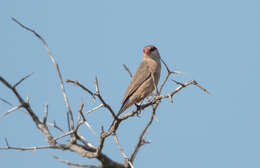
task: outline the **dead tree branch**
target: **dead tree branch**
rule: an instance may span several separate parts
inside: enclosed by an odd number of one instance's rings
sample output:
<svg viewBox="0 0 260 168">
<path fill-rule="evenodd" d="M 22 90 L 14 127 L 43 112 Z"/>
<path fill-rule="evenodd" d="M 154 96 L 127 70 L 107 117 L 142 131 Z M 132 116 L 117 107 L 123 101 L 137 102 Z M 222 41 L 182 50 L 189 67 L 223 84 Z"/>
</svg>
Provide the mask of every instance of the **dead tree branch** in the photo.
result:
<svg viewBox="0 0 260 168">
<path fill-rule="evenodd" d="M 87 165 L 83 164 L 73 163 L 69 161 L 61 159 L 55 155 L 53 155 L 53 159 L 54 158 L 59 161 L 70 166 L 77 167 L 92 168 L 102 168 L 102 165 Z"/>
<path fill-rule="evenodd" d="M 61 88 L 64 98 L 68 111 L 68 115 L 66 115 L 70 117 L 70 124 L 72 124 L 68 126 L 70 131 L 71 128 L 72 130 L 74 126 L 74 122 L 72 113 L 70 105 L 68 99 L 65 89 L 62 76 L 60 70 L 59 66 L 56 62 L 50 49 L 49 48 L 47 43 L 37 32 L 30 28 L 24 25 L 18 21 L 14 18 L 11 19 L 19 25 L 26 30 L 30 31 L 31 32 L 39 39 L 40 39 L 44 46 L 47 51 L 48 54 L 51 60 L 55 66 L 57 71 L 60 83 Z"/>
<path fill-rule="evenodd" d="M 14 18 L 11 19 L 24 29 L 33 33 L 43 44 L 52 62 L 55 66 L 58 76 L 62 94 L 67 108 L 67 121 L 69 130 L 65 131 L 54 122 L 52 123 L 48 123 L 48 112 L 49 114 L 48 104 L 45 104 L 43 121 L 39 119 L 39 118 L 33 110 L 28 99 L 24 99 L 16 89 L 16 87 L 22 83 L 26 79 L 32 75 L 30 74 L 21 79 L 13 85 L 7 81 L 4 77 L 0 76 L 0 82 L 15 95 L 19 102 L 17 106 L 14 106 L 4 99 L 0 98 L 0 100 L 10 105 L 11 107 L 8 111 L 0 116 L 0 118 L 5 116 L 14 111 L 20 109 L 24 109 L 28 114 L 37 127 L 47 139 L 48 145 L 44 146 L 22 147 L 9 146 L 7 139 L 5 139 L 6 146 L 0 147 L 0 150 L 23 150 L 21 151 L 30 150 L 50 149 L 61 150 L 67 150 L 74 152 L 83 157 L 91 159 L 94 158 L 100 161 L 101 165 L 89 165 L 74 163 L 60 158 L 54 155 L 54 158 L 70 166 L 78 167 L 99 168 L 134 168 L 133 164 L 138 152 L 143 145 L 151 142 L 145 140 L 144 137 L 154 120 L 157 109 L 163 99 L 169 99 L 172 103 L 173 96 L 184 88 L 190 85 L 194 85 L 209 94 L 207 90 L 194 80 L 185 83 L 181 83 L 173 80 L 179 86 L 167 94 L 161 94 L 161 93 L 171 74 L 181 73 L 175 71 L 171 71 L 165 62 L 161 60 L 167 71 L 167 75 L 158 89 L 155 84 L 157 94 L 151 99 L 140 104 L 132 111 L 121 116 L 116 116 L 114 111 L 101 94 L 97 77 L 95 77 L 95 91 L 92 91 L 76 80 L 66 80 L 67 83 L 71 83 L 79 87 L 88 93 L 94 99 L 100 101 L 100 104 L 93 108 L 88 110 L 87 114 L 88 114 L 100 108 L 104 108 L 112 115 L 113 119 L 111 126 L 106 131 L 102 125 L 101 128 L 98 146 L 96 146 L 89 142 L 87 137 L 82 136 L 79 131 L 80 127 L 85 124 L 95 135 L 95 132 L 87 121 L 86 114 L 83 113 L 84 103 L 81 102 L 78 112 L 77 120 L 74 124 L 73 114 L 64 85 L 63 79 L 59 67 L 50 50 L 47 43 L 37 32 L 21 23 Z M 119 142 L 117 135 L 117 130 L 122 122 L 134 116 L 139 112 L 151 106 L 152 108 L 151 117 L 141 132 L 133 152 L 127 156 Z M 104 143 L 107 137 L 113 136 L 122 156 L 125 159 L 123 163 L 119 163 L 113 160 L 102 152 L 104 147 Z M 61 135 L 54 137 L 48 128 L 56 129 L 60 131 Z M 123 67 L 132 78 L 132 74 L 125 64 Z M 67 137 L 69 137 L 70 141 L 63 142 Z"/>
</svg>

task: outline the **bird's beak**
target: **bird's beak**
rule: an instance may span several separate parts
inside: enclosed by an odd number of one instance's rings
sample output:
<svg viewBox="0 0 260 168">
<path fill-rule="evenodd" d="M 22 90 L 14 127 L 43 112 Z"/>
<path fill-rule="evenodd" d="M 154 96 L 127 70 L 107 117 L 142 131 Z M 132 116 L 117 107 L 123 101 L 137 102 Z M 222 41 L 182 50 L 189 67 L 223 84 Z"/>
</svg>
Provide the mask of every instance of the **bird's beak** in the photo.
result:
<svg viewBox="0 0 260 168">
<path fill-rule="evenodd" d="M 148 48 L 144 48 L 143 51 L 145 54 L 149 55 L 150 54 L 150 50 Z"/>
</svg>

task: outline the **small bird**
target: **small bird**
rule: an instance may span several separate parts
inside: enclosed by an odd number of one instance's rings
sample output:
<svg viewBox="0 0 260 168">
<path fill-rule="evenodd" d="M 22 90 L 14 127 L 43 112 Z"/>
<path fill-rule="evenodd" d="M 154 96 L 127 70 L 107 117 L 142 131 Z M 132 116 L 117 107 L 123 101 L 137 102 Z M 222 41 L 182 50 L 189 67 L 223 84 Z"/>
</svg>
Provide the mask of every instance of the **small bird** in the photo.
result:
<svg viewBox="0 0 260 168">
<path fill-rule="evenodd" d="M 124 112 L 127 108 L 136 103 L 141 101 L 152 93 L 152 92 L 157 86 L 160 77 L 161 69 L 161 60 L 160 55 L 156 47 L 152 45 L 149 45 L 144 47 L 143 52 L 143 56 L 142 61 L 137 70 L 132 78 L 130 83 L 125 93 L 124 97 L 122 101 L 122 105 L 117 115 L 118 116 Z"/>
</svg>

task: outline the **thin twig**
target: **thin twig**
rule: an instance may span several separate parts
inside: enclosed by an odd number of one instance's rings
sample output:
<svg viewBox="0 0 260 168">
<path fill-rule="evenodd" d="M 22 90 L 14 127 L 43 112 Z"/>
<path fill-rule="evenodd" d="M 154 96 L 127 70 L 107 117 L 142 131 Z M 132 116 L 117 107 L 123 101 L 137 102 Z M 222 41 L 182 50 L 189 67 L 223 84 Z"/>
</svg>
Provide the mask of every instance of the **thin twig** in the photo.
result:
<svg viewBox="0 0 260 168">
<path fill-rule="evenodd" d="M 128 67 L 124 64 L 123 65 L 124 69 L 127 71 L 131 78 L 132 78 L 132 74 Z"/>
<path fill-rule="evenodd" d="M 33 150 L 38 149 L 53 148 L 63 150 L 69 150 L 78 154 L 83 157 L 91 158 L 95 158 L 99 160 L 102 164 L 94 167 L 100 167 L 109 165 L 111 167 L 125 168 L 125 166 L 112 160 L 101 152 L 102 148 L 103 148 L 104 138 L 100 144 L 99 148 L 89 146 L 87 142 L 79 135 L 75 131 L 73 122 L 74 122 L 70 106 L 64 87 L 63 81 L 58 64 L 56 62 L 45 40 L 37 33 L 33 30 L 25 26 L 16 20 L 17 19 L 12 18 L 12 20 L 18 24 L 23 28 L 31 32 L 38 38 L 42 41 L 46 49 L 51 60 L 55 65 L 57 70 L 60 81 L 61 88 L 67 108 L 68 109 L 67 116 L 68 121 L 73 123 L 68 124 L 70 131 L 72 130 L 70 142 L 67 144 L 63 144 L 56 142 L 48 128 L 50 125 L 56 128 L 62 132 L 65 132 L 55 124 L 43 123 L 34 112 L 32 109 L 28 98 L 27 100 L 23 99 L 19 92 L 18 92 L 14 86 L 13 86 L 6 80 L 0 75 L 0 82 L 4 84 L 7 88 L 11 90 L 14 95 L 15 95 L 19 102 L 22 106 L 28 113 L 39 130 L 44 134 L 48 141 L 49 146 L 32 147 L 25 147 L 21 148 L 13 147 L 9 146 L 7 140 L 6 141 L 7 146 L 3 148 L 3 150 L 7 149 L 22 150 Z M 104 133 L 104 129 L 102 127 L 102 131 L 105 135 L 101 137 L 107 137 L 109 135 L 106 133 Z M 85 145 L 77 144 L 77 140 L 81 141 Z M 105 107 L 112 110 L 108 104 L 104 104 Z M 99 99 L 104 101 L 99 94 Z M 63 134 L 69 135 L 70 132 Z M 76 138 L 73 142 L 71 139 Z M 113 127 L 116 128 L 118 127 Z"/>
<path fill-rule="evenodd" d="M 183 88 L 188 86 L 191 85 L 195 85 L 196 86 L 208 94 L 210 94 L 208 90 L 201 86 L 198 82 L 194 80 L 184 83 L 179 82 L 174 80 L 171 81 L 174 81 L 176 84 L 181 85 L 175 89 L 175 90 L 170 93 L 171 97 Z"/>
<path fill-rule="evenodd" d="M 12 112 L 17 110 L 23 107 L 22 103 L 21 105 L 16 106 L 10 109 L 5 113 L 1 115 L 0 114 L 0 118 L 2 118 L 6 116 Z"/>
<path fill-rule="evenodd" d="M 167 75 L 164 80 L 160 87 L 159 92 L 160 94 L 162 90 L 168 80 L 168 79 L 173 72 L 169 69 L 167 65 L 163 60 L 161 57 L 161 61 L 164 65 L 167 71 Z"/>
<path fill-rule="evenodd" d="M 159 92 L 160 94 L 161 92 L 169 78 L 171 74 L 185 74 L 183 72 L 175 71 L 171 71 L 163 59 L 161 57 L 161 61 L 165 67 L 167 71 L 167 75 L 164 80 L 162 84 L 161 85 Z"/>
<path fill-rule="evenodd" d="M 66 132 L 56 124 L 55 119 L 53 123 L 46 123 L 48 127 L 49 126 L 54 127 L 55 128 L 61 132 L 64 133 Z"/>
<path fill-rule="evenodd" d="M 89 93 L 93 98 L 94 100 L 95 98 L 95 94 L 87 88 L 80 83 L 79 81 L 75 80 L 69 80 L 69 79 L 65 81 L 68 83 L 72 83 L 78 86 Z"/>
<path fill-rule="evenodd" d="M 87 112 L 87 114 L 88 114 L 100 108 L 104 107 L 104 104 L 101 104 L 97 106 Z"/>
<path fill-rule="evenodd" d="M 151 125 L 154 119 L 154 115 L 155 117 L 156 110 L 159 105 L 159 103 L 156 103 L 158 104 L 154 104 L 156 105 L 151 107 L 153 107 L 153 111 L 149 121 L 143 130 L 139 137 L 138 143 L 137 144 L 132 154 L 131 153 L 130 162 L 133 162 L 139 149 L 142 145 L 146 144 L 144 138 L 144 136 L 146 132 Z"/>
<path fill-rule="evenodd" d="M 94 80 L 95 82 L 96 94 L 99 95 L 100 93 L 98 82 L 97 76 L 96 75 Z"/>
<path fill-rule="evenodd" d="M 106 137 L 104 132 L 104 128 L 105 127 L 101 126 L 101 130 L 99 144 L 96 151 L 96 155 L 99 156 L 103 148 L 104 141 Z"/>
<path fill-rule="evenodd" d="M 43 149 L 58 148 L 55 146 L 50 146 L 52 145 L 45 146 L 41 146 L 27 147 L 18 147 L 10 146 L 7 140 L 7 138 L 5 138 L 5 142 L 6 146 L 4 147 L 0 147 L 0 150 L 21 150 L 19 151 L 34 150 Z"/>
<path fill-rule="evenodd" d="M 107 104 L 100 94 L 100 88 L 99 90 L 98 80 L 96 76 L 95 78 L 95 82 L 96 90 L 96 94 L 95 95 L 97 96 L 104 106 L 104 107 L 108 109 L 114 118 L 118 118 L 117 117 L 114 112 L 110 106 L 110 105 Z"/>
<path fill-rule="evenodd" d="M 84 105 L 83 101 L 81 101 L 80 107 L 78 111 L 78 115 L 77 126 L 75 127 L 79 127 L 80 123 L 80 120 L 82 117 L 83 121 L 85 117 L 82 112 Z"/>
<path fill-rule="evenodd" d="M 55 60 L 51 51 L 48 46 L 47 42 L 34 30 L 24 25 L 14 18 L 11 19 L 23 28 L 33 33 L 36 37 L 40 39 L 44 45 L 45 49 L 46 49 L 49 56 L 51 60 L 55 66 L 57 71 L 60 82 L 60 84 L 63 95 L 68 111 L 69 115 L 68 115 L 70 118 L 71 126 L 70 124 L 69 128 L 72 129 L 74 128 L 74 124 L 73 117 L 70 105 L 68 99 L 65 89 L 61 73 L 58 65 Z"/>
<path fill-rule="evenodd" d="M 73 163 L 69 161 L 61 159 L 55 155 L 51 155 L 54 156 L 52 157 L 59 161 L 70 166 L 74 167 L 78 167 L 91 168 L 100 168 L 103 166 L 101 165 L 87 165 L 83 164 Z"/>
<path fill-rule="evenodd" d="M 7 147 L 0 147 L 0 150 L 16 150 L 25 151 L 32 150 L 47 149 L 54 149 L 52 148 L 56 149 L 58 147 L 54 146 L 42 146 L 28 147 L 15 147 L 9 146 Z"/>
<path fill-rule="evenodd" d="M 43 120 L 43 124 L 46 124 L 47 119 L 48 115 L 48 103 L 46 103 L 45 106 L 44 116 Z"/>
<path fill-rule="evenodd" d="M 81 116 L 82 120 L 80 120 L 82 121 L 78 120 L 77 127 L 78 129 L 80 125 L 84 123 L 95 136 L 96 134 L 95 130 L 91 127 L 91 126 L 86 120 L 86 118 L 83 113 L 82 111 L 84 106 L 84 105 L 85 104 L 81 103 L 79 111 L 79 117 L 80 115 L 79 120 Z"/>
<path fill-rule="evenodd" d="M 74 133 L 74 130 L 70 130 L 72 131 L 67 132 L 64 134 L 54 139 L 56 141 L 60 139 L 70 135 Z"/>
<path fill-rule="evenodd" d="M 95 83 L 96 93 L 94 93 L 88 89 L 79 82 L 75 80 L 67 80 L 68 83 L 70 83 L 74 84 L 78 86 L 89 93 L 90 95 L 95 97 L 96 95 L 100 101 L 101 101 L 103 105 L 99 105 L 102 106 L 103 106 L 108 109 L 114 118 L 116 118 L 116 116 L 114 112 L 111 107 L 107 104 L 100 94 L 99 86 L 98 85 L 98 80 L 96 76 L 95 79 Z M 98 108 L 102 108 L 100 107 L 98 106 Z"/>
<path fill-rule="evenodd" d="M 2 98 L 0 98 L 1 101 L 9 105 L 9 106 L 13 106 L 11 103 L 6 100 Z"/>
<path fill-rule="evenodd" d="M 95 131 L 87 121 L 84 121 L 84 123 L 94 135 L 97 135 L 96 131 Z"/>
<path fill-rule="evenodd" d="M 80 126 L 85 123 L 88 126 L 86 119 L 82 112 L 83 107 L 83 103 L 82 103 L 78 114 L 78 118 L 76 127 L 74 127 L 74 123 L 72 111 L 68 99 L 68 97 L 65 91 L 64 84 L 61 73 L 59 67 L 54 58 L 45 40 L 36 32 L 20 23 L 16 19 L 12 18 L 15 23 L 19 24 L 23 28 L 33 33 L 36 37 L 40 39 L 44 45 L 52 62 L 55 66 L 57 71 L 62 92 L 67 109 L 68 109 L 67 116 L 69 131 L 65 132 L 61 129 L 59 129 L 54 122 L 53 126 L 65 134 L 55 139 L 54 139 L 50 132 L 46 123 L 48 114 L 48 106 L 46 105 L 43 121 L 39 120 L 38 116 L 33 112 L 29 103 L 29 100 L 25 101 L 16 90 L 16 86 L 17 86 L 28 77 L 27 76 L 23 78 L 14 85 L 12 85 L 0 76 L 0 81 L 15 94 L 21 105 L 21 108 L 24 108 L 29 114 L 39 130 L 46 136 L 48 140 L 49 146 L 29 147 L 20 148 L 14 147 L 10 147 L 6 138 L 6 147 L 0 147 L 0 150 L 14 149 L 15 150 L 34 150 L 39 149 L 54 148 L 64 150 L 69 150 L 77 153 L 83 157 L 94 158 L 98 159 L 103 165 L 94 166 L 90 168 L 103 167 L 133 167 L 132 163 L 135 158 L 137 153 L 141 146 L 145 144 L 150 142 L 144 140 L 144 136 L 154 120 L 156 111 L 159 105 L 161 100 L 168 98 L 172 101 L 172 97 L 178 92 L 185 87 L 189 85 L 194 85 L 200 88 L 205 92 L 209 93 L 208 91 L 195 81 L 191 81 L 184 83 L 179 83 L 179 85 L 176 89 L 169 93 L 165 95 L 160 95 L 161 92 L 169 78 L 170 74 L 176 74 L 176 71 L 171 71 L 163 60 L 162 61 L 166 68 L 168 73 L 161 86 L 159 91 L 152 101 L 146 102 L 138 107 L 133 111 L 119 118 L 115 114 L 109 104 L 107 104 L 101 95 L 97 77 L 95 77 L 95 82 L 96 92 L 91 91 L 82 85 L 77 81 L 66 80 L 69 83 L 73 83 L 77 85 L 89 93 L 93 98 L 98 97 L 102 104 L 92 109 L 93 111 L 99 108 L 104 107 L 108 109 L 114 118 L 113 123 L 109 130 L 105 132 L 103 126 L 101 128 L 99 143 L 100 144 L 96 147 L 92 145 L 91 147 L 88 142 L 77 132 Z M 149 121 L 142 131 L 140 135 L 137 143 L 129 160 L 120 145 L 117 137 L 115 133 L 118 128 L 120 123 L 124 120 L 135 115 L 138 111 L 148 107 L 148 106 L 152 106 L 152 114 Z M 114 135 L 115 140 L 119 147 L 120 151 L 123 156 L 128 161 L 121 164 L 115 162 L 103 154 L 102 151 L 104 144 L 105 139 L 110 135 Z M 61 144 L 55 141 L 57 140 L 70 135 L 71 137 L 69 144 Z M 71 166 L 79 166 L 82 164 L 75 164 L 71 162 L 60 159 L 57 156 L 56 159 L 60 160 L 65 163 Z M 132 75 L 128 68 L 124 64 L 123 66 L 128 72 L 131 77 Z M 82 167 L 91 167 L 89 165 L 85 165 Z M 17 107 L 9 110 L 16 110 Z"/>
<path fill-rule="evenodd" d="M 194 85 L 195 85 L 201 89 L 208 94 L 211 95 L 211 94 L 208 90 L 203 87 L 198 83 L 194 80 L 193 81 Z"/>
<path fill-rule="evenodd" d="M 25 102 L 21 96 L 20 96 L 15 88 L 13 88 L 13 86 L 1 76 L 0 75 L 0 80 L 5 86 L 11 90 L 12 90 L 12 91 L 15 95 L 21 104 L 24 104 Z"/>
<path fill-rule="evenodd" d="M 22 82 L 26 79 L 30 77 L 33 73 L 27 75 L 21 79 L 15 84 L 14 85 L 13 87 L 15 88 Z"/>
<path fill-rule="evenodd" d="M 178 71 L 172 71 L 173 74 L 180 75 L 184 74 L 184 72 Z"/>
<path fill-rule="evenodd" d="M 170 73 L 171 71 L 168 67 L 164 60 L 161 58 L 161 62 L 163 63 L 166 68 L 167 72 Z"/>
<path fill-rule="evenodd" d="M 12 87 L 13 86 L 2 77 L 0 75 L 0 81 L 8 88 L 13 92 L 20 103 L 23 107 L 28 113 L 31 117 L 38 129 L 40 129 L 43 134 L 47 137 L 49 144 L 53 145 L 57 142 L 54 141 L 52 136 L 48 129 L 48 127 L 40 121 L 38 117 L 33 111 L 30 105 L 28 99 L 27 102 L 26 102 L 17 91 L 16 88 Z"/>
<path fill-rule="evenodd" d="M 113 136 L 118 147 L 120 151 L 120 152 L 125 160 L 127 161 L 131 168 L 134 168 L 133 164 L 131 163 L 129 159 L 125 153 L 123 149 L 119 143 L 118 137 L 117 137 L 116 133 L 113 133 Z"/>
<path fill-rule="evenodd" d="M 83 120 L 85 121 L 85 116 L 84 116 L 82 111 L 84 107 L 84 103 L 82 102 L 81 101 L 80 110 L 79 108 L 79 113 Z"/>
<path fill-rule="evenodd" d="M 171 103 L 172 101 L 172 97 L 181 90 L 186 87 L 190 85 L 194 85 L 198 87 L 207 93 L 209 93 L 209 92 L 194 80 L 183 83 L 178 83 L 180 86 L 175 89 L 169 93 L 164 95 L 155 96 L 151 102 L 146 102 L 139 106 L 131 112 L 127 113 L 119 118 L 120 121 L 122 121 L 134 116 L 138 113 L 138 111 L 142 110 L 152 105 L 157 103 L 161 100 L 166 98 L 170 100 Z"/>
</svg>

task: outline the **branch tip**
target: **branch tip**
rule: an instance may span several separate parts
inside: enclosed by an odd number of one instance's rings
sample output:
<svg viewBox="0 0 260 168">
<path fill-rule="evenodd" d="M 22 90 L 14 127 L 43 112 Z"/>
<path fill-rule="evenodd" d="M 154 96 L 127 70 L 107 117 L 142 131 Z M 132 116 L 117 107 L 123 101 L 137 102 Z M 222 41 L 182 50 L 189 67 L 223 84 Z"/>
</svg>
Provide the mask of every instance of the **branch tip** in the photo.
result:
<svg viewBox="0 0 260 168">
<path fill-rule="evenodd" d="M 31 73 L 22 78 L 15 84 L 14 84 L 13 88 L 15 88 L 26 79 L 30 77 L 33 73 Z"/>
<path fill-rule="evenodd" d="M 131 78 L 132 78 L 132 74 L 128 67 L 124 64 L 123 63 L 123 68 L 127 71 Z"/>
</svg>

